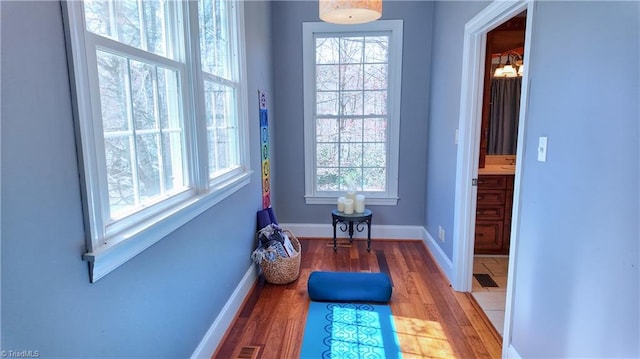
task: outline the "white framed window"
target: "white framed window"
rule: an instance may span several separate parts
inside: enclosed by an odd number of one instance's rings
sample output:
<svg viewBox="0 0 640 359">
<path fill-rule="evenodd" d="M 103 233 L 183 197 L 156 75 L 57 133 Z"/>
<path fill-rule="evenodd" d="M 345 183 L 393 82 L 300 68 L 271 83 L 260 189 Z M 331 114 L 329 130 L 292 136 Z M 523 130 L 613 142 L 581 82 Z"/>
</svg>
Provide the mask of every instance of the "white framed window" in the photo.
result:
<svg viewBox="0 0 640 359">
<path fill-rule="evenodd" d="M 381 20 L 365 24 L 351 25 L 340 25 L 318 22 L 303 23 L 304 114 L 305 156 L 305 199 L 307 204 L 334 204 L 336 198 L 348 190 L 353 190 L 366 194 L 367 203 L 378 205 L 396 205 L 398 197 L 398 170 L 403 24 L 402 20 Z"/>
<path fill-rule="evenodd" d="M 90 280 L 94 282 L 193 218 L 247 184 L 250 178 L 247 101 L 244 57 L 243 10 L 242 1 L 220 0 L 180 1 L 164 0 L 87 0 L 83 1 L 67 1 L 63 7 L 67 40 L 70 45 L 70 64 L 76 128 L 82 177 L 87 249 L 82 258 L 89 262 Z"/>
</svg>

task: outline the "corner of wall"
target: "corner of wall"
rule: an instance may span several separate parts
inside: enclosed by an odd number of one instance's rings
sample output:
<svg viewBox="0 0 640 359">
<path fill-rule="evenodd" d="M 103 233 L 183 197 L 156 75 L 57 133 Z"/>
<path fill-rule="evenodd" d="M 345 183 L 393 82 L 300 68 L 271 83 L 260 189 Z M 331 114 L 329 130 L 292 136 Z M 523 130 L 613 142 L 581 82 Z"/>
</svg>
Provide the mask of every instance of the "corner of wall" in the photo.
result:
<svg viewBox="0 0 640 359">
<path fill-rule="evenodd" d="M 454 269 L 453 264 L 436 241 L 427 230 L 424 226 L 423 228 L 423 240 L 429 251 L 431 253 L 439 267 L 451 284 L 455 283 L 454 282 Z"/>
</svg>

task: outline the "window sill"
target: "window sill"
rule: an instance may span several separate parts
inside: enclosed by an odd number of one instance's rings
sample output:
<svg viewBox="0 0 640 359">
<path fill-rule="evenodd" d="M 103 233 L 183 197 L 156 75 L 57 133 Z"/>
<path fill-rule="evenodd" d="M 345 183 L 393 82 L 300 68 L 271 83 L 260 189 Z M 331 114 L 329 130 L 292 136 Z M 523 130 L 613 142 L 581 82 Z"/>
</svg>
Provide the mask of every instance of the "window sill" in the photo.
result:
<svg viewBox="0 0 640 359">
<path fill-rule="evenodd" d="M 366 197 L 366 201 L 365 201 L 367 205 L 395 206 L 397 205 L 398 197 L 388 197 L 382 198 Z M 316 205 L 317 204 L 329 204 L 333 205 L 337 204 L 337 196 L 330 197 L 310 196 L 305 196 L 305 200 L 306 204 Z"/>
<path fill-rule="evenodd" d="M 89 263 L 90 275 L 90 281 L 94 283 L 129 260 L 145 250 L 197 216 L 250 183 L 250 177 L 253 171 L 247 171 L 236 177 L 218 185 L 212 190 L 207 193 L 196 196 L 189 199 L 161 214 L 143 222 L 129 230 L 108 239 L 109 243 L 94 252 L 85 253 L 82 258 Z"/>
</svg>

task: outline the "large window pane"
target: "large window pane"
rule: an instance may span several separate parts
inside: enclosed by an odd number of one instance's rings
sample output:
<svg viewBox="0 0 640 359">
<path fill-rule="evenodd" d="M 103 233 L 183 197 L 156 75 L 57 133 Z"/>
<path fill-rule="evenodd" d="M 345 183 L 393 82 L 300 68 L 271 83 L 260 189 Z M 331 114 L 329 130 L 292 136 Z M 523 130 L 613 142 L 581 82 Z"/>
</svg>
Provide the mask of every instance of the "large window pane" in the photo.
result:
<svg viewBox="0 0 640 359">
<path fill-rule="evenodd" d="M 363 159 L 363 163 L 364 167 L 384 167 L 386 163 L 386 144 L 382 143 L 363 143 L 363 152 L 364 154 Z"/>
<path fill-rule="evenodd" d="M 156 109 L 157 89 L 154 85 L 155 81 L 155 67 L 150 65 L 135 61 L 130 61 L 130 72 L 133 106 L 133 115 L 135 130 L 154 129 L 158 128 L 156 113 Z"/>
<path fill-rule="evenodd" d="M 386 187 L 386 168 L 365 168 L 363 171 L 363 190 L 373 192 L 379 191 L 380 192 L 385 191 Z"/>
<path fill-rule="evenodd" d="M 340 39 L 340 63 L 363 63 L 364 38 L 360 37 L 344 37 Z"/>
<path fill-rule="evenodd" d="M 146 44 L 145 49 L 150 52 L 160 55 L 166 56 L 169 55 L 167 48 L 167 33 L 166 28 L 167 26 L 165 13 L 167 10 L 167 2 L 160 0 L 146 0 L 142 2 L 144 14 L 144 25 L 147 44 Z"/>
<path fill-rule="evenodd" d="M 209 156 L 209 170 L 210 178 L 214 179 L 220 171 L 231 169 L 239 166 L 239 158 L 238 133 L 236 109 L 236 97 L 234 88 L 207 81 L 205 81 L 205 101 L 207 125 Z"/>
<path fill-rule="evenodd" d="M 165 190 L 169 193 L 182 188 L 186 187 L 186 177 L 185 179 L 186 169 L 184 168 L 183 155 L 183 150 L 182 146 L 183 142 L 182 133 L 178 132 L 171 132 L 167 131 L 162 134 L 162 142 L 163 177 L 162 179 Z"/>
<path fill-rule="evenodd" d="M 338 144 L 327 144 L 319 143 L 317 146 L 317 167 L 338 167 L 338 160 L 339 156 L 338 149 L 339 148 Z"/>
<path fill-rule="evenodd" d="M 344 91 L 340 100 L 340 106 L 341 114 L 346 115 L 363 115 L 363 91 Z"/>
<path fill-rule="evenodd" d="M 388 88 L 387 77 L 388 77 L 386 64 L 368 64 L 364 66 L 364 90 L 385 90 Z"/>
<path fill-rule="evenodd" d="M 365 54 L 364 63 L 388 63 L 388 56 L 389 40 L 388 36 L 366 36 L 365 39 Z"/>
<path fill-rule="evenodd" d="M 84 7 L 87 30 L 96 34 L 111 38 L 124 44 L 144 50 L 162 56 L 173 58 L 172 48 L 168 47 L 168 28 L 172 26 L 167 15 L 169 2 L 162 0 L 120 1 L 94 0 L 85 0 Z"/>
<path fill-rule="evenodd" d="M 229 10 L 228 7 L 233 5 L 224 0 L 202 0 L 198 2 L 199 10 L 200 32 L 201 61 L 203 71 L 223 78 L 232 79 L 231 56 L 231 50 L 229 20 L 227 14 Z"/>
<path fill-rule="evenodd" d="M 366 91 L 364 94 L 364 114 L 369 115 L 387 115 L 387 91 Z"/>
<path fill-rule="evenodd" d="M 340 145 L 340 166 L 345 167 L 358 167 L 362 166 L 363 160 L 363 148 L 362 144 L 358 143 L 346 143 Z"/>
<path fill-rule="evenodd" d="M 318 92 L 316 99 L 316 113 L 319 115 L 338 115 L 339 113 L 338 109 L 339 93 L 337 92 Z"/>
<path fill-rule="evenodd" d="M 152 201 L 155 197 L 161 193 L 161 175 L 159 145 L 159 134 L 144 134 L 136 137 L 137 172 L 140 202 L 142 204 Z"/>
<path fill-rule="evenodd" d="M 128 98 L 129 94 L 128 69 L 127 61 L 125 58 L 107 53 L 102 51 L 97 51 L 97 63 L 98 77 L 100 89 L 100 96 L 102 123 L 104 131 L 126 131 L 130 129 L 129 124 Z"/>
<path fill-rule="evenodd" d="M 337 142 L 339 139 L 339 120 L 334 118 L 320 118 L 317 120 L 316 137 L 318 143 L 325 142 Z"/>
<path fill-rule="evenodd" d="M 339 170 L 336 168 L 324 168 L 318 167 L 317 175 L 317 179 L 318 187 L 321 191 L 336 191 L 340 190 L 340 179 Z"/>
<path fill-rule="evenodd" d="M 361 119 L 341 119 L 340 138 L 341 142 L 362 142 L 363 138 L 363 120 Z"/>
<path fill-rule="evenodd" d="M 316 64 L 338 64 L 340 59 L 339 54 L 339 38 L 330 37 L 332 38 L 316 38 Z"/>
<path fill-rule="evenodd" d="M 131 151 L 132 145 L 132 137 L 107 137 L 105 140 L 105 150 L 107 170 L 107 181 L 109 198 L 112 218 L 122 211 L 132 208 L 135 204 L 135 194 L 134 185 L 136 185 L 133 175 L 133 155 Z"/>
<path fill-rule="evenodd" d="M 156 68 L 157 74 L 158 110 L 161 128 L 165 130 L 172 129 L 180 129 L 182 126 L 182 122 L 180 113 L 179 90 L 178 81 L 179 77 L 176 71 L 160 68 Z"/>
<path fill-rule="evenodd" d="M 125 44 L 142 49 L 141 36 L 140 9 L 138 1 L 115 1 L 113 4 L 115 11 L 116 34 L 111 34 L 116 36 L 116 39 Z"/>
<path fill-rule="evenodd" d="M 316 68 L 316 90 L 335 91 L 339 89 L 339 65 L 318 65 Z"/>
<path fill-rule="evenodd" d="M 342 65 L 340 68 L 340 90 L 358 90 L 363 88 L 363 64 L 352 64 L 350 65 Z"/>
<path fill-rule="evenodd" d="M 362 179 L 363 169 L 360 167 L 347 167 L 341 168 L 340 175 L 340 191 L 352 190 L 359 191 L 363 190 L 362 182 L 363 183 Z"/>
<path fill-rule="evenodd" d="M 96 34 L 108 37 L 112 37 L 112 20 L 110 15 L 112 10 L 112 3 L 106 0 L 85 0 L 84 4 L 86 27 L 87 25 L 87 30 Z"/>
<path fill-rule="evenodd" d="M 387 122 L 385 118 L 365 118 L 364 121 L 364 136 L 363 140 L 367 142 L 386 142 Z"/>
</svg>

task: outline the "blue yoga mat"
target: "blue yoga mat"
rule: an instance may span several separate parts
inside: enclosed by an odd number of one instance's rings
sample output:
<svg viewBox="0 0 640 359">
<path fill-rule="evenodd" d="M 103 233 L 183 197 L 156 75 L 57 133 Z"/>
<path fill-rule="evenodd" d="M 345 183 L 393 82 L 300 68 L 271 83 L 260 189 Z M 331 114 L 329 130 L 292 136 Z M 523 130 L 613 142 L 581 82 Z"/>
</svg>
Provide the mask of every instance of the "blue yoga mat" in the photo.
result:
<svg viewBox="0 0 640 359">
<path fill-rule="evenodd" d="M 312 301 L 309 308 L 300 357 L 302 359 L 313 359 L 326 358 L 339 359 L 345 358 L 389 359 L 401 357 L 389 305 L 381 305 L 354 303 L 339 303 L 317 302 Z"/>
</svg>

